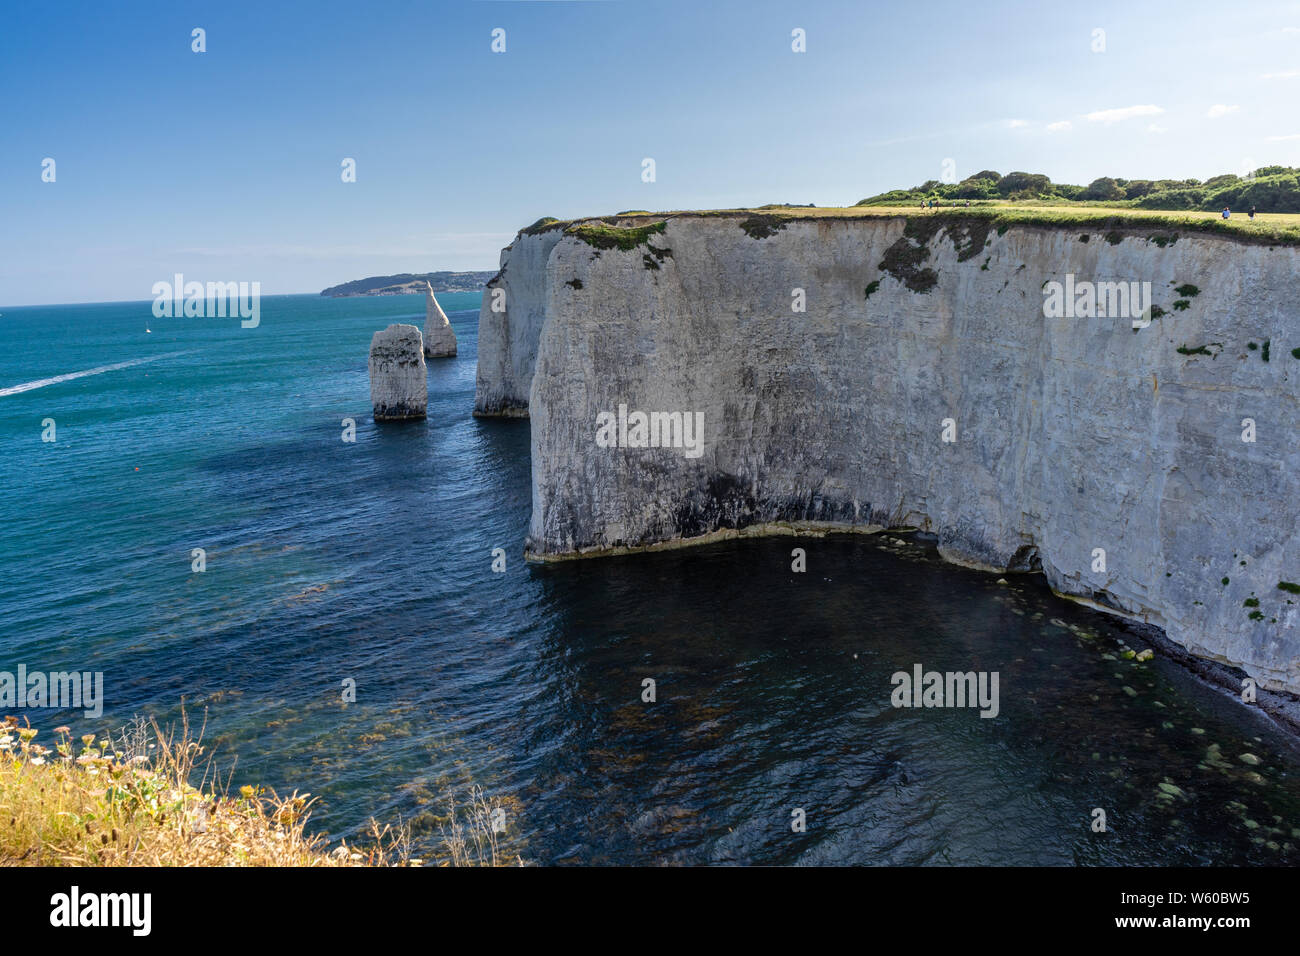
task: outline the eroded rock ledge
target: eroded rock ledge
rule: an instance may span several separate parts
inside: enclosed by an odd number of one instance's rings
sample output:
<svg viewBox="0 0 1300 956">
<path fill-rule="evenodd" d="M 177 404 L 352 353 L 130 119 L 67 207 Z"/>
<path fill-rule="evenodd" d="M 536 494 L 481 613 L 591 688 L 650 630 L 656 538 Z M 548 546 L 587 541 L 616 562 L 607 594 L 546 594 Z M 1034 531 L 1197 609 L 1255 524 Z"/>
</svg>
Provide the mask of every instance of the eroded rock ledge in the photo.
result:
<svg viewBox="0 0 1300 956">
<path fill-rule="evenodd" d="M 910 528 L 932 532 L 949 561 L 993 570 L 1040 568 L 1056 591 L 1158 626 L 1194 654 L 1240 667 L 1269 687 L 1300 691 L 1300 556 L 1300 456 L 1295 441 L 1300 420 L 1298 250 L 1193 234 L 1084 234 L 1076 227 L 981 228 L 979 223 L 896 218 L 765 220 L 758 216 L 681 216 L 637 237 L 598 224 L 585 236 L 568 226 L 523 234 L 502 257 L 510 320 L 495 319 L 498 337 L 480 335 L 479 409 L 521 407 L 525 382 L 532 435 L 533 510 L 526 552 L 540 560 L 682 544 L 739 531 Z M 1151 282 L 1154 319 L 1135 331 L 1131 318 L 1047 318 L 1043 286 L 1069 275 L 1082 282 Z M 704 414 L 703 453 L 694 458 L 673 447 L 601 447 L 596 440 L 598 416 L 619 408 Z M 526 361 L 536 332 L 535 375 Z M 1250 419 L 1255 441 L 1242 441 Z"/>
</svg>

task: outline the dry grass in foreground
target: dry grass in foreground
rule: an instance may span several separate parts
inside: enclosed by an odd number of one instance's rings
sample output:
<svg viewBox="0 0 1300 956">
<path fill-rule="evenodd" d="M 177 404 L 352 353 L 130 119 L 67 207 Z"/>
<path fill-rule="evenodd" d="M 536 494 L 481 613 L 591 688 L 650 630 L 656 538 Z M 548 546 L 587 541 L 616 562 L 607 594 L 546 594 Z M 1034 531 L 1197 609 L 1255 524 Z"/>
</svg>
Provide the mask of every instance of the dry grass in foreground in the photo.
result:
<svg viewBox="0 0 1300 956">
<path fill-rule="evenodd" d="M 228 796 L 204 755 L 201 727 L 196 735 L 184 715 L 179 730 L 138 719 L 115 739 L 82 736 L 78 748 L 66 727 L 55 728 L 57 740 L 52 750 L 35 742 L 39 732 L 9 716 L 0 723 L 0 865 L 59 866 L 422 866 L 413 853 L 409 827 L 380 826 L 373 819 L 366 843 L 327 850 L 325 838 L 305 831 L 314 799 L 296 792 L 284 797 L 260 788 L 242 787 L 237 796 Z M 442 828 L 444 846 L 438 856 L 450 865 L 500 865 L 523 861 L 503 859 L 492 823 L 494 806 L 475 788 L 463 823 L 453 803 L 449 827 Z"/>
</svg>

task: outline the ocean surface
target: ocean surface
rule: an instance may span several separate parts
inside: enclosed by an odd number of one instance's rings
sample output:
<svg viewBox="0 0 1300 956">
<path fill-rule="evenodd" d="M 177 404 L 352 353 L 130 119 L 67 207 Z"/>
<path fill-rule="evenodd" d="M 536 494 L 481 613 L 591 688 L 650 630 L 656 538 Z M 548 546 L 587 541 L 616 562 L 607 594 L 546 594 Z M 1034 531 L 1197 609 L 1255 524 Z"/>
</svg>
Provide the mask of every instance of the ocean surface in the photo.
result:
<svg viewBox="0 0 1300 956">
<path fill-rule="evenodd" d="M 331 839 L 357 837 L 370 819 L 407 825 L 434 860 L 449 796 L 463 802 L 473 786 L 508 807 L 506 852 L 536 864 L 1300 864 L 1300 759 L 1291 737 L 1160 656 L 1141 664 L 1122 655 L 1148 645 L 1106 618 L 1053 597 L 1038 577 L 986 575 L 942 563 L 925 541 L 897 535 L 751 540 L 649 555 L 534 566 L 521 559 L 530 503 L 528 422 L 473 419 L 478 294 L 440 295 L 460 340 L 459 358 L 430 362 L 428 421 L 377 427 L 370 419 L 366 354 L 371 333 L 395 321 L 423 324 L 423 298 L 264 297 L 258 329 L 227 319 L 154 319 L 149 302 L 0 309 L 0 670 L 102 670 L 106 710 L 97 721 L 72 712 L 13 711 L 49 733 L 59 723 L 102 733 L 142 714 L 175 721 L 183 705 L 234 780 L 319 796 L 313 825 Z M 892 673 L 924 669 L 999 672 L 1000 715 L 982 720 L 975 709 L 891 707 Z M 807 549 L 808 572 L 791 573 L 791 547 Z M 1092 832 L 1094 808 L 1106 810 L 1107 833 Z M 505 573 L 492 572 L 493 548 L 507 553 Z M 191 570 L 194 548 L 206 550 L 206 571 Z M 642 702 L 644 679 L 655 680 L 656 702 Z M 356 421 L 355 443 L 342 440 L 346 418 Z M 356 681 L 356 703 L 342 701 L 347 680 Z"/>
</svg>

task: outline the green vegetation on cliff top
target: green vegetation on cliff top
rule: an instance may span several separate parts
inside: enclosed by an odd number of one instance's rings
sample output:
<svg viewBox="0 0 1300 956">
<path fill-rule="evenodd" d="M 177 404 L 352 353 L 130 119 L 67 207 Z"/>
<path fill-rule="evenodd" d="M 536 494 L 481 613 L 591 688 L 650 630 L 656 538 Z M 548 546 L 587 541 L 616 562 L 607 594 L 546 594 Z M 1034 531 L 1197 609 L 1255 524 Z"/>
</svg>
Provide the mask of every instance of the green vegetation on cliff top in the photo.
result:
<svg viewBox="0 0 1300 956">
<path fill-rule="evenodd" d="M 664 232 L 667 222 L 662 220 L 651 224 L 625 227 L 615 226 L 600 222 L 584 222 L 568 227 L 565 232 L 600 250 L 615 248 L 628 251 L 648 242 L 650 235 Z"/>
<path fill-rule="evenodd" d="M 911 220 L 936 219 L 936 226 L 956 225 L 966 231 L 974 228 L 995 230 L 1000 235 L 1013 226 L 1063 229 L 1080 233 L 1098 232 L 1113 244 L 1127 237 L 1145 238 L 1163 247 L 1175 243 L 1179 235 L 1208 234 L 1248 244 L 1300 246 L 1300 214 L 1258 214 L 1253 221 L 1235 213 L 1229 221 L 1214 213 L 1194 211 L 1172 212 L 1098 206 L 1037 205 L 1029 203 L 985 202 L 967 208 L 940 207 L 932 210 L 901 206 L 807 207 L 763 208 L 764 229 L 745 228 L 755 214 L 755 209 L 673 210 L 648 215 L 597 217 L 557 222 L 551 228 L 563 229 L 599 248 L 634 248 L 648 237 L 640 230 L 655 225 L 654 233 L 663 231 L 663 222 L 675 218 L 727 218 L 739 220 L 737 225 L 757 240 L 775 234 L 787 223 L 800 221 L 888 219 L 902 217 Z"/>
<path fill-rule="evenodd" d="M 1001 234 L 1012 226 L 1078 229 L 1081 242 L 1097 231 L 1113 244 L 1130 235 L 1148 239 L 1163 247 L 1175 242 L 1179 233 L 1208 233 L 1251 244 L 1300 245 L 1300 169 L 1279 166 L 1257 168 L 1248 179 L 1229 174 L 1205 180 L 1131 180 L 1103 177 L 1085 187 L 1053 183 L 1046 175 L 1016 172 L 1004 175 L 986 170 L 951 185 L 932 181 L 910 190 L 895 190 L 865 199 L 850 208 L 771 204 L 754 207 L 710 210 L 630 211 L 608 216 L 563 220 L 545 217 L 520 232 L 527 235 L 562 229 L 598 248 L 632 249 L 645 242 L 649 231 L 662 231 L 664 220 L 676 217 L 740 218 L 740 228 L 757 241 L 771 237 L 789 222 L 834 219 L 906 218 L 935 217 L 944 222 L 961 222 L 963 230 L 984 230 L 986 221 Z M 1233 212 L 1225 221 L 1220 212 L 1227 205 Z M 1253 205 L 1258 211 L 1253 221 L 1245 214 Z M 937 208 L 922 208 L 920 204 L 934 199 Z"/>
<path fill-rule="evenodd" d="M 1003 175 L 991 170 L 980 171 L 959 182 L 947 183 L 931 180 L 913 189 L 894 190 L 862 200 L 856 205 L 918 205 L 923 201 L 1000 201 L 1068 204 L 1171 211 L 1201 211 L 1220 212 L 1225 206 L 1242 215 L 1252 207 L 1267 213 L 1300 213 L 1300 169 L 1282 166 L 1270 166 L 1258 168 L 1245 177 L 1227 173 L 1207 180 L 1130 180 L 1102 176 L 1086 186 L 1053 183 L 1046 175 L 1020 172 Z"/>
</svg>

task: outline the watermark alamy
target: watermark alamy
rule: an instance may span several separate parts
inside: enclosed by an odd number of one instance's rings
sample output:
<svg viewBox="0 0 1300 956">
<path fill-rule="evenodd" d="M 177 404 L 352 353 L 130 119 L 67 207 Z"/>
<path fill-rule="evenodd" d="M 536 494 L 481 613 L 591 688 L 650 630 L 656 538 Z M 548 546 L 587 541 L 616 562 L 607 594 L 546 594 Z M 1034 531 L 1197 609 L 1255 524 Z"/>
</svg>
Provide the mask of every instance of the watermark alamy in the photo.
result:
<svg viewBox="0 0 1300 956">
<path fill-rule="evenodd" d="M 155 318 L 209 318 L 240 317 L 242 328 L 256 328 L 260 322 L 260 281 L 212 282 L 185 281 L 183 274 L 176 273 L 173 282 L 161 281 L 154 283 L 151 290 L 154 297 L 153 314 Z"/>
<path fill-rule="evenodd" d="M 703 453 L 704 412 L 629 411 L 626 403 L 619 403 L 617 412 L 603 411 L 596 416 L 596 445 L 601 448 L 679 448 L 684 450 L 685 457 L 693 459 L 701 457 Z"/>
<path fill-rule="evenodd" d="M 0 711 L 25 708 L 68 709 L 82 709 L 86 718 L 100 718 L 103 712 L 103 672 L 52 671 L 29 671 L 25 664 L 18 664 L 16 672 L 0 671 Z"/>
</svg>

